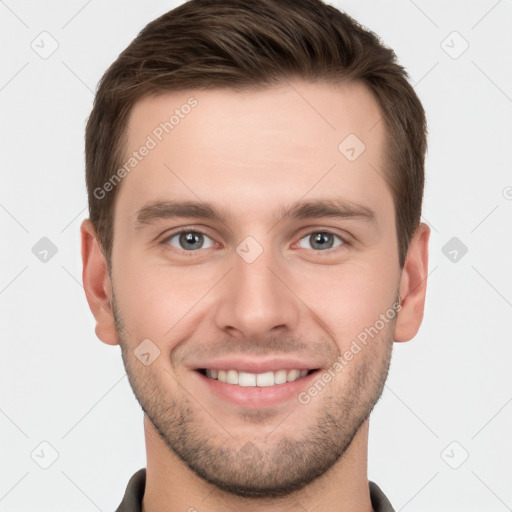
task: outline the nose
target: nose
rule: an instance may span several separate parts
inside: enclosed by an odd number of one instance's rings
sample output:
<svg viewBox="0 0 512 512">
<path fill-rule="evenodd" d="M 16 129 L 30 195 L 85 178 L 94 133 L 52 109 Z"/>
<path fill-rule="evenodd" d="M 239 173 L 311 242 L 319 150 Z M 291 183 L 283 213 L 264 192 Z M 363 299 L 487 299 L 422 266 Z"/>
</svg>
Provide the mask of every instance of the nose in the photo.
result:
<svg viewBox="0 0 512 512">
<path fill-rule="evenodd" d="M 280 330 L 294 331 L 298 323 L 301 305 L 301 301 L 294 293 L 290 286 L 292 279 L 288 270 L 285 265 L 272 255 L 271 250 L 265 250 L 255 261 L 249 262 L 235 252 L 233 256 L 233 268 L 228 274 L 217 291 L 219 295 L 215 312 L 215 321 L 218 328 L 234 337 L 238 337 L 260 339 L 266 335 L 276 334 Z"/>
</svg>

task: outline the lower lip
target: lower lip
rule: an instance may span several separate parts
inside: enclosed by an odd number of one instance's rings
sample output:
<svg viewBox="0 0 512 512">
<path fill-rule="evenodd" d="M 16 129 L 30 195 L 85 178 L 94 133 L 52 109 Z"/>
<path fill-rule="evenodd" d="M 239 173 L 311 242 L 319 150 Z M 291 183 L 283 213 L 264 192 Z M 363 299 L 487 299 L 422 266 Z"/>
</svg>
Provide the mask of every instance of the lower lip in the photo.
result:
<svg viewBox="0 0 512 512">
<path fill-rule="evenodd" d="M 253 408 L 258 407 L 269 407 L 291 399 L 296 398 L 298 394 L 310 385 L 318 372 L 317 370 L 295 381 L 265 387 L 251 386 L 245 387 L 233 384 L 225 383 L 208 377 L 197 371 L 194 372 L 209 388 L 215 395 L 236 405 L 249 407 Z"/>
</svg>

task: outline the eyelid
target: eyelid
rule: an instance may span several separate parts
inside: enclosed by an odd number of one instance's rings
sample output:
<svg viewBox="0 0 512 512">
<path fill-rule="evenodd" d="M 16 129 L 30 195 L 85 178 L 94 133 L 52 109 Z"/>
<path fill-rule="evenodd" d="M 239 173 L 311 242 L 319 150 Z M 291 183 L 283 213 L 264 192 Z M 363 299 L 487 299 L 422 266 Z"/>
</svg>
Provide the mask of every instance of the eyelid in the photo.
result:
<svg viewBox="0 0 512 512">
<path fill-rule="evenodd" d="M 299 239 L 294 243 L 293 247 L 297 246 L 303 239 L 316 233 L 322 233 L 331 235 L 338 238 L 342 242 L 338 245 L 324 250 L 304 249 L 306 250 L 320 256 L 327 256 L 331 255 L 337 251 L 346 249 L 346 247 L 352 245 L 348 239 L 348 235 L 346 236 L 340 234 L 334 230 L 326 228 L 310 228 L 309 230 L 304 232 L 299 235 Z M 297 247 L 299 249 L 303 249 L 305 248 Z"/>
<path fill-rule="evenodd" d="M 169 230 L 160 235 L 157 239 L 159 244 L 167 244 L 170 239 L 177 235 L 184 233 L 188 233 L 192 232 L 197 233 L 210 238 L 215 245 L 219 245 L 215 238 L 208 234 L 206 227 L 189 226 L 182 227 Z M 181 250 L 184 252 L 199 252 L 197 251 L 187 251 Z"/>
<path fill-rule="evenodd" d="M 297 235 L 295 235 L 299 237 L 299 241 L 303 239 L 305 236 L 310 235 L 314 233 L 326 233 L 338 237 L 343 243 L 347 245 L 351 244 L 352 238 L 349 234 L 344 231 L 342 232 L 334 228 L 330 228 L 319 226 L 310 226 L 301 229 Z"/>
</svg>

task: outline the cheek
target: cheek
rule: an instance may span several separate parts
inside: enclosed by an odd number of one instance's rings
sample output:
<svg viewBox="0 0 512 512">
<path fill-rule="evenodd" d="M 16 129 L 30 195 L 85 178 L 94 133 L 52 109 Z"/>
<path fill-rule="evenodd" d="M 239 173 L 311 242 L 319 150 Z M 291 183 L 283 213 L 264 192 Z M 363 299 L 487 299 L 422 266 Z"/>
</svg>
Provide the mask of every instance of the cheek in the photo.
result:
<svg viewBox="0 0 512 512">
<path fill-rule="evenodd" d="M 300 276 L 300 289 L 297 293 L 309 308 L 329 327 L 331 335 L 335 335 L 339 346 L 342 350 L 366 328 L 373 326 L 379 319 L 381 314 L 386 314 L 393 304 L 398 286 L 399 273 L 393 268 L 387 268 L 369 261 L 359 261 L 343 264 L 338 266 L 311 268 Z"/>
<path fill-rule="evenodd" d="M 148 264 L 144 266 L 138 261 L 126 259 L 117 266 L 117 280 L 114 274 L 116 297 L 120 311 L 133 343 L 137 340 L 149 338 L 161 347 L 168 345 L 170 339 L 174 345 L 186 329 L 190 329 L 190 320 L 201 307 L 197 307 L 216 281 L 213 268 L 208 273 L 205 267 L 187 267 L 173 268 L 167 264 Z"/>
</svg>

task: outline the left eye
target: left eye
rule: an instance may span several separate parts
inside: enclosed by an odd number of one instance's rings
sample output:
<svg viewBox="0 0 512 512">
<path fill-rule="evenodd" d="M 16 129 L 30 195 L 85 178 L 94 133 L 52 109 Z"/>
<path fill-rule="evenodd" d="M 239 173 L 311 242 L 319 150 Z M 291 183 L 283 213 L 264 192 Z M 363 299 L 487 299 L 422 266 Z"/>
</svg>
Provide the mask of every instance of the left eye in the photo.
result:
<svg viewBox="0 0 512 512">
<path fill-rule="evenodd" d="M 212 239 L 203 233 L 195 231 L 181 231 L 165 239 L 164 242 L 174 247 L 187 251 L 194 251 L 200 249 L 210 248 L 214 246 Z M 173 240 L 177 239 L 177 242 Z"/>
<path fill-rule="evenodd" d="M 329 232 L 320 231 L 318 232 L 314 232 L 307 235 L 300 240 L 299 245 L 302 248 L 323 250 L 327 250 L 344 244 L 344 241 L 338 236 L 334 234 Z M 309 247 L 302 245 L 303 241 L 305 241 L 310 245 Z M 340 241 L 337 245 L 333 245 L 336 238 Z"/>
</svg>

